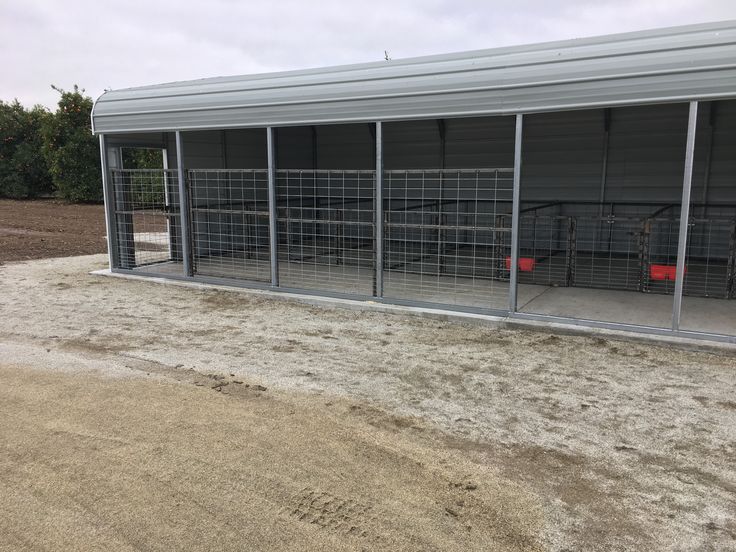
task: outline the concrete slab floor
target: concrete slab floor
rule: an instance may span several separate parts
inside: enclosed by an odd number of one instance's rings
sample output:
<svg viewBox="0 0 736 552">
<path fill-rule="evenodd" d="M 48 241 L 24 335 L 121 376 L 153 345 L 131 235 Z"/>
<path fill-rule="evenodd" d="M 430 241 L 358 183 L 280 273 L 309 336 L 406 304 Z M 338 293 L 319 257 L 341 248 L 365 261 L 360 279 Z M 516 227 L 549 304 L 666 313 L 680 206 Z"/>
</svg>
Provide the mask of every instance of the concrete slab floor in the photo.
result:
<svg viewBox="0 0 736 552">
<path fill-rule="evenodd" d="M 637 292 L 614 290 L 568 287 L 532 286 L 539 292 L 524 303 L 518 303 L 521 312 L 609 322 L 621 323 L 668 328 L 672 326 L 673 297 L 668 295 L 648 294 Z"/>
<path fill-rule="evenodd" d="M 601 333 L 602 329 L 577 324 L 574 319 L 597 321 L 670 329 L 673 304 L 673 296 L 625 291 L 520 284 L 518 294 L 519 313 L 566 318 L 571 320 L 545 320 L 513 319 L 502 314 L 494 316 L 479 313 L 477 316 L 487 322 L 552 328 L 561 333 Z M 445 309 L 440 304 L 451 305 L 506 309 L 508 304 L 508 283 L 495 281 L 486 289 L 481 286 L 489 281 L 445 277 L 441 278 L 407 274 L 394 275 L 385 282 L 385 302 L 343 299 L 320 295 L 316 288 L 319 282 L 312 279 L 304 282 L 304 289 L 315 289 L 315 296 L 259 289 L 273 296 L 307 301 L 313 304 L 339 304 L 352 308 L 368 308 L 390 311 L 394 310 L 415 311 L 421 315 L 432 315 L 445 318 L 468 318 L 476 315 Z M 683 303 L 681 330 L 736 336 L 736 300 L 685 297 Z M 145 267 L 138 270 L 142 277 L 174 275 L 181 276 L 181 266 L 178 262 L 165 265 Z M 429 307 L 433 302 L 438 304 L 437 308 L 417 308 L 391 305 L 391 301 L 407 300 L 424 301 Z M 630 337 L 647 334 L 635 334 L 626 328 L 616 329 L 610 328 L 612 332 L 620 332 Z M 666 338 L 681 341 L 688 338 L 673 335 Z M 184 285 L 208 285 L 200 283 L 181 281 Z M 665 333 L 652 338 L 665 340 Z M 239 281 L 240 289 L 248 282 Z M 220 285 L 226 285 L 226 279 Z"/>
<path fill-rule="evenodd" d="M 683 297 L 680 328 L 684 330 L 703 331 L 728 335 L 736 335 L 736 299 L 729 300 L 697 297 Z"/>
<path fill-rule="evenodd" d="M 565 287 L 528 286 L 537 288 L 538 293 L 525 302 L 519 302 L 521 312 L 639 325 L 667 328 L 672 326 L 673 297 L 669 295 L 651 294 L 639 292 Z M 686 330 L 731 335 L 736 335 L 736 301 L 723 299 L 694 297 L 683 297 L 681 329 Z"/>
</svg>

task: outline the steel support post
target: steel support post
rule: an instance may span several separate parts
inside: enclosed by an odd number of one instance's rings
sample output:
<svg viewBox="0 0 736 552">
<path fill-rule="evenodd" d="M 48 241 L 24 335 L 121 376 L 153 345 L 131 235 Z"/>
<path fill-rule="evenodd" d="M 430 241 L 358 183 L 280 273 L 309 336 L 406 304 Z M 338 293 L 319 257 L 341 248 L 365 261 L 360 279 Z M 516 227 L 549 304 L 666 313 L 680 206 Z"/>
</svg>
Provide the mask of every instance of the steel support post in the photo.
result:
<svg viewBox="0 0 736 552">
<path fill-rule="evenodd" d="M 277 196 L 276 193 L 276 164 L 274 130 L 272 127 L 267 127 L 267 152 L 268 174 L 268 195 L 269 217 L 269 243 L 271 275 L 271 285 L 275 287 L 279 287 L 278 246 Z"/>
<path fill-rule="evenodd" d="M 191 248 L 190 219 L 189 198 L 184 167 L 183 148 L 181 132 L 176 130 L 175 136 L 177 160 L 177 167 L 180 217 L 182 258 L 185 276 L 189 277 L 193 276 Z"/>
<path fill-rule="evenodd" d="M 113 184 L 110 173 L 106 137 L 104 134 L 100 134 L 99 139 L 100 148 L 103 195 L 105 207 L 105 220 L 110 269 L 119 268 L 119 252 L 117 246 L 115 212 L 115 205 L 113 189 Z"/>
<path fill-rule="evenodd" d="M 683 183 L 678 246 L 678 251 L 672 322 L 672 329 L 676 332 L 680 327 L 680 322 L 685 271 L 685 262 L 688 234 L 690 203 L 693 169 L 698 107 L 698 101 L 691 101 L 689 107 L 689 111 Z"/>
<path fill-rule="evenodd" d="M 446 125 L 444 119 L 438 119 L 437 121 L 440 140 L 440 168 L 438 182 L 439 180 L 439 195 L 437 213 L 437 241 L 438 243 L 437 248 L 438 276 L 444 272 L 444 268 L 447 246 L 442 230 L 443 222 L 444 176 L 444 171 L 446 167 Z"/>
<path fill-rule="evenodd" d="M 514 313 L 517 309 L 517 295 L 519 244 L 520 191 L 520 185 L 522 154 L 522 138 L 523 118 L 522 114 L 516 114 L 515 139 L 512 209 L 511 246 L 510 258 L 511 256 L 510 276 L 509 299 L 509 312 Z"/>
<path fill-rule="evenodd" d="M 601 177 L 599 199 L 600 197 L 600 205 L 599 216 L 603 217 L 603 211 L 606 194 L 607 179 L 608 173 L 608 160 L 610 145 L 610 134 L 611 112 L 611 108 L 606 108 L 604 111 L 604 135 L 602 153 L 602 158 Z"/>
<path fill-rule="evenodd" d="M 374 296 L 379 297 L 383 297 L 383 233 L 384 225 L 383 202 L 383 153 L 382 130 L 382 122 L 376 122 L 375 133 L 376 144 L 375 148 L 376 156 L 374 201 L 375 223 L 374 232 L 375 248 L 375 259 Z"/>
</svg>

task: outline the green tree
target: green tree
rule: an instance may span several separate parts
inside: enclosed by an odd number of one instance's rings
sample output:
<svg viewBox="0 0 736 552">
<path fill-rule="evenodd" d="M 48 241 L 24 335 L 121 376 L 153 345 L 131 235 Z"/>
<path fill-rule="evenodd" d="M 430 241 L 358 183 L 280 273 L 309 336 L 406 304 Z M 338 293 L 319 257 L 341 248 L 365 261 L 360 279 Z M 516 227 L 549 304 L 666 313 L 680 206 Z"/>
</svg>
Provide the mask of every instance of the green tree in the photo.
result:
<svg viewBox="0 0 736 552">
<path fill-rule="evenodd" d="M 163 150 L 150 148 L 123 148 L 122 152 L 123 162 L 123 166 L 127 169 L 163 169 Z"/>
<path fill-rule="evenodd" d="M 98 139 L 91 134 L 90 116 L 93 104 L 92 99 L 84 94 L 84 90 L 75 85 L 73 91 L 67 91 L 51 86 L 61 94 L 57 110 L 43 127 L 44 145 L 44 152 L 57 196 L 68 201 L 81 202 L 98 202 L 102 200 L 102 186 Z"/>
<path fill-rule="evenodd" d="M 28 111 L 16 100 L 11 103 L 0 102 L 0 197 L 19 198 L 33 198 L 52 193 L 52 181 L 43 151 L 42 127 L 46 125 L 51 115 L 43 106 L 36 106 Z"/>
</svg>

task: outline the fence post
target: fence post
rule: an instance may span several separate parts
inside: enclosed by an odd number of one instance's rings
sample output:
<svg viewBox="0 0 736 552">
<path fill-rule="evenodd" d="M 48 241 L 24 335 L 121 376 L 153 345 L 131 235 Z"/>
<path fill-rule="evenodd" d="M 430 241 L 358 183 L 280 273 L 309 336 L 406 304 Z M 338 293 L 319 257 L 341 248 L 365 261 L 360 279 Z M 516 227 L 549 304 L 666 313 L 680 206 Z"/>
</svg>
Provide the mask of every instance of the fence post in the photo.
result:
<svg viewBox="0 0 736 552">
<path fill-rule="evenodd" d="M 267 127 L 267 152 L 268 174 L 268 194 L 269 216 L 269 242 L 270 256 L 271 278 L 271 285 L 275 287 L 279 286 L 278 245 L 278 234 L 276 182 L 276 161 L 275 152 L 274 129 L 271 127 Z"/>
<path fill-rule="evenodd" d="M 375 248 L 375 257 L 374 296 L 379 297 L 383 297 L 383 226 L 384 222 L 383 203 L 383 154 L 382 131 L 382 124 L 379 120 L 376 124 L 376 157 L 374 202 L 375 222 L 374 232 Z"/>
<path fill-rule="evenodd" d="M 176 131 L 175 136 L 177 159 L 178 185 L 181 235 L 183 267 L 185 276 L 189 277 L 193 276 L 191 245 L 189 198 L 184 167 L 183 150 L 183 145 L 180 131 Z"/>
<path fill-rule="evenodd" d="M 105 204 L 105 219 L 109 260 L 110 269 L 119 268 L 119 254 L 117 241 L 115 203 L 113 189 L 113 183 L 109 169 L 109 165 L 106 136 L 100 133 L 99 137 L 104 204 Z"/>
<path fill-rule="evenodd" d="M 516 114 L 514 164 L 512 206 L 511 249 L 510 255 L 511 259 L 510 273 L 509 302 L 509 310 L 511 314 L 517 311 L 517 295 L 519 244 L 520 192 L 520 188 L 522 140 L 523 114 Z"/>
<path fill-rule="evenodd" d="M 685 158 L 685 164 L 681 205 L 677 263 L 672 322 L 672 330 L 679 331 L 685 270 L 685 260 L 688 234 L 690 202 L 692 178 L 698 107 L 698 101 L 691 101 L 689 107 L 688 125 Z"/>
</svg>

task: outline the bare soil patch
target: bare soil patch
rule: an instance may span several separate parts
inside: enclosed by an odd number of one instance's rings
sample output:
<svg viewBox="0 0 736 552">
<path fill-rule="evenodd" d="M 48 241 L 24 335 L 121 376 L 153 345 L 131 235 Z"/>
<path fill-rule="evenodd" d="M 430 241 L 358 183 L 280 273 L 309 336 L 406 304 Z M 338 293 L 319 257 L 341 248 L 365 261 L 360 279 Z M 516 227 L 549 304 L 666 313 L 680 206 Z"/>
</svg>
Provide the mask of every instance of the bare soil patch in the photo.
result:
<svg viewBox="0 0 736 552">
<path fill-rule="evenodd" d="M 72 204 L 51 200 L 20 201 L 0 199 L 0 263 L 32 259 L 101 253 L 106 252 L 104 209 L 103 205 L 86 205 Z"/>
<path fill-rule="evenodd" d="M 273 512 L 294 511 L 311 522 L 292 533 L 304 549 L 411 550 L 412 542 L 391 539 L 411 526 L 439 525 L 428 541 L 416 541 L 417 549 L 453 550 L 452 546 L 492 550 L 523 545 L 556 551 L 636 550 L 681 551 L 736 550 L 736 356 L 728 353 L 711 353 L 588 337 L 554 336 L 540 332 L 494 329 L 389 314 L 333 309 L 269 298 L 256 292 L 225 292 L 92 276 L 87 271 L 105 266 L 104 255 L 8 264 L 0 267 L 0 359 L 6 363 L 65 372 L 73 383 L 49 383 L 48 389 L 62 389 L 49 411 L 24 394 L 20 383 L 0 401 L 11 412 L 29 413 L 39 429 L 25 440 L 13 430 L 17 417 L 9 419 L 8 439 L 18 451 L 34 449 L 36 461 L 44 455 L 51 412 L 66 420 L 61 395 L 70 395 L 72 411 L 84 403 L 91 421 L 78 417 L 73 424 L 102 424 L 102 434 L 125 440 L 126 454 L 140 440 L 152 451 L 158 439 L 177 439 L 177 451 L 185 457 L 213 445 L 223 461 L 207 481 L 227 499 L 229 472 L 284 480 L 303 445 L 302 473 L 316 477 L 283 492 L 257 525 L 273 528 Z M 320 505 L 349 503 L 361 512 L 383 512 L 389 517 L 409 512 L 396 526 L 379 520 L 365 530 L 371 537 L 339 536 L 334 546 L 324 544 L 335 524 Z M 497 485 L 499 500 L 483 502 L 472 516 L 481 525 L 509 527 L 522 541 L 504 540 L 507 533 L 469 532 L 476 540 L 446 530 L 448 520 L 463 520 L 464 513 L 450 487 L 471 494 L 485 485 Z M 224 434 L 216 426 L 236 415 L 218 409 L 211 418 L 209 397 L 255 407 L 266 419 L 272 415 L 262 402 L 272 396 L 296 413 L 263 430 L 257 417 L 242 418 Z M 371 448 L 377 442 L 407 459 L 429 449 L 459 467 L 448 472 L 413 471 L 412 465 Z M 86 372 L 121 378 L 121 387 L 79 400 L 75 387 L 97 389 Z M 399 495 L 373 490 L 376 470 L 385 464 L 404 486 Z M 124 486 L 120 500 L 109 508 L 131 513 L 146 502 Z M 195 484 L 210 472 L 188 463 L 172 480 Z M 25 520 L 64 484 L 47 472 L 34 474 L 40 486 L 48 478 L 48 497 L 25 513 Z M 172 384 L 197 395 L 174 395 L 183 410 L 168 416 L 166 397 Z M 162 401 L 162 418 L 132 396 L 128 384 L 154 404 Z M 213 515 L 199 520 L 208 532 L 224 514 L 204 498 Z M 132 372 L 162 387 L 163 397 L 129 379 Z M 439 519 L 426 514 L 422 492 L 441 510 Z M 494 522 L 499 503 L 521 514 Z M 231 512 L 249 508 L 249 492 L 241 492 Z M 108 409 L 124 429 L 120 434 L 104 420 Z M 238 432 L 258 443 L 248 457 Z M 513 484 L 523 505 L 503 493 Z M 295 420 L 305 433 L 302 438 L 289 432 Z M 204 444 L 198 435 L 214 431 L 215 441 Z M 166 494 L 173 521 L 178 501 Z M 108 516 L 90 502 L 90 515 Z M 146 463 L 150 457 L 133 456 L 136 465 Z M 323 454 L 307 447 L 312 440 Z M 277 443 L 292 442 L 294 451 Z M 442 466 L 437 459 L 419 461 Z M 67 474 L 84 468 L 68 466 Z M 128 421 L 117 410 L 130 412 Z"/>
</svg>

